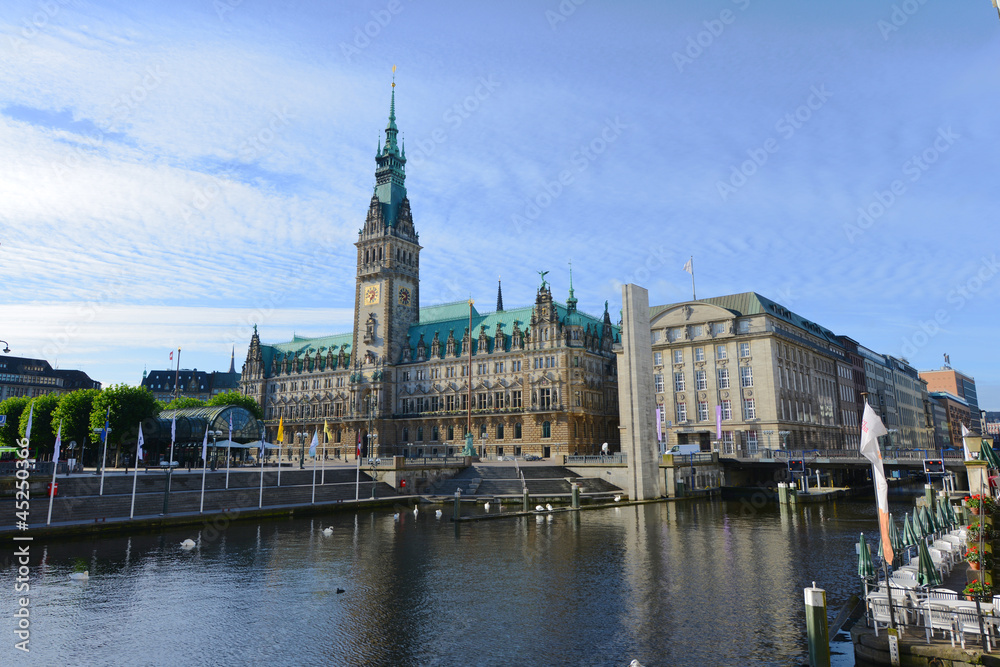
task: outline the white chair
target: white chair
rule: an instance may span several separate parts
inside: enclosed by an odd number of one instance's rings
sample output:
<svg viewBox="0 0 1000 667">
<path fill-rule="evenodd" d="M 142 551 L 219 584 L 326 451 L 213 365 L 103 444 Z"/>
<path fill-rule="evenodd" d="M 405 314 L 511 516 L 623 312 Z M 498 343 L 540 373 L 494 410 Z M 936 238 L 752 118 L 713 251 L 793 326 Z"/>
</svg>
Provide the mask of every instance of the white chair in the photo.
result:
<svg viewBox="0 0 1000 667">
<path fill-rule="evenodd" d="M 960 559 L 963 555 L 963 551 L 964 549 L 962 540 L 958 536 L 950 534 L 946 534 L 940 539 L 953 545 L 958 553 Z"/>
<path fill-rule="evenodd" d="M 938 588 L 927 591 L 927 597 L 932 600 L 939 599 L 953 600 L 958 599 L 959 595 L 956 591 L 950 589 Z"/>
<path fill-rule="evenodd" d="M 948 553 L 934 547 L 928 548 L 931 558 L 938 570 L 942 574 L 942 579 L 947 577 L 952 568 L 952 563 Z"/>
<path fill-rule="evenodd" d="M 870 595 L 867 601 L 870 612 L 870 617 L 872 621 L 876 636 L 878 636 L 879 623 L 888 628 L 890 624 L 889 605 L 888 600 L 885 596 L 875 595 Z M 895 623 L 901 635 L 904 633 L 904 629 L 907 624 L 908 618 L 905 607 L 898 604 L 897 599 L 894 594 L 893 613 Z"/>
<path fill-rule="evenodd" d="M 942 538 L 933 542 L 932 547 L 941 551 L 946 554 L 949 563 L 953 565 L 958 563 L 960 559 L 959 548 L 954 544 Z"/>
<path fill-rule="evenodd" d="M 928 645 L 935 630 L 939 630 L 948 632 L 950 637 L 953 648 L 955 644 L 955 615 L 953 610 L 949 607 L 939 604 L 935 604 L 932 600 L 928 600 L 925 604 L 924 609 L 924 624 Z"/>
<path fill-rule="evenodd" d="M 981 635 L 980 626 L 980 620 L 974 608 L 959 608 L 954 610 L 956 626 L 961 642 L 962 649 L 965 650 L 965 634 Z M 984 615 L 983 622 L 983 628 L 985 631 L 988 652 L 992 652 L 990 630 L 991 620 Z"/>
</svg>

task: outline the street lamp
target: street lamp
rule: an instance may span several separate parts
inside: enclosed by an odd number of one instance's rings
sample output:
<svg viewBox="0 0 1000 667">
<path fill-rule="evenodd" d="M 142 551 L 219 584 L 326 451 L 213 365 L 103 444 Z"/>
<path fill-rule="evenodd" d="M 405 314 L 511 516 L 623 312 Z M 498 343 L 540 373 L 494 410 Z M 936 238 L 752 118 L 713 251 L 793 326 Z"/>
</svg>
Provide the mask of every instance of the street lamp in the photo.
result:
<svg viewBox="0 0 1000 667">
<path fill-rule="evenodd" d="M 295 437 L 298 437 L 300 441 L 300 469 L 304 469 L 304 439 L 307 433 L 303 432 L 297 432 Z"/>
<path fill-rule="evenodd" d="M 223 435 L 222 431 L 216 430 L 210 432 L 212 439 L 211 470 L 214 471 L 216 470 L 216 445 L 217 439 Z M 206 461 L 206 466 L 208 463 Z"/>
<path fill-rule="evenodd" d="M 0 340 L 0 343 L 3 343 L 5 347 L 4 346 L 3 352 L 5 353 L 9 353 L 10 351 L 9 345 L 6 341 Z"/>
</svg>

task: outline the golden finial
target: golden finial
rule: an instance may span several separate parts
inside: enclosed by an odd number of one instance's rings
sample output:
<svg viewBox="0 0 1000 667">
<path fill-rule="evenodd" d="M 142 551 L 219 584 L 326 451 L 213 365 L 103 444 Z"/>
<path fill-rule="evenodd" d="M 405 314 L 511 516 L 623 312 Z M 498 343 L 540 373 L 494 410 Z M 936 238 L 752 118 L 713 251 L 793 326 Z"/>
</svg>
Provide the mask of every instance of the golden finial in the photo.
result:
<svg viewBox="0 0 1000 667">
<path fill-rule="evenodd" d="M 392 72 L 393 76 L 392 81 L 392 88 L 396 87 L 395 86 L 395 80 L 396 65 L 392 65 Z"/>
</svg>

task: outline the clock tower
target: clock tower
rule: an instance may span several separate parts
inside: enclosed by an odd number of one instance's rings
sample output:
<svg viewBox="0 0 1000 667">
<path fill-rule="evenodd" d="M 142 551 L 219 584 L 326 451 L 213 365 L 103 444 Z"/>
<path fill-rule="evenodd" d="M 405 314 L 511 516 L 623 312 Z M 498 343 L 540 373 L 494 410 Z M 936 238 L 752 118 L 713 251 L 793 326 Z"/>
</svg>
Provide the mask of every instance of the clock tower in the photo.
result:
<svg viewBox="0 0 1000 667">
<path fill-rule="evenodd" d="M 402 358 L 405 350 L 408 359 L 408 327 L 417 321 L 419 304 L 419 240 L 414 228 L 405 186 L 405 147 L 398 144 L 395 118 L 394 83 L 384 144 L 378 147 L 376 155 L 376 182 L 363 228 L 356 243 L 357 261 L 353 357 L 362 371 L 394 364 Z"/>
</svg>

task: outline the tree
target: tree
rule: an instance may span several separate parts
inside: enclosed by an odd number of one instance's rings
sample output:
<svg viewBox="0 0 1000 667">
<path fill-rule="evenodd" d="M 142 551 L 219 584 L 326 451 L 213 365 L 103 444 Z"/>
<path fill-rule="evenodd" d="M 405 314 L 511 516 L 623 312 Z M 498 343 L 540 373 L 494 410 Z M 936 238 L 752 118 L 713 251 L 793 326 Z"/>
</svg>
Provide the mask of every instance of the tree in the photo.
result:
<svg viewBox="0 0 1000 667">
<path fill-rule="evenodd" d="M 20 432 L 20 421 L 23 413 L 24 418 L 27 419 L 27 410 L 30 399 L 23 397 L 10 397 L 0 403 L 0 415 L 6 415 L 6 424 L 0 428 L 0 446 L 11 447 L 16 447 Z"/>
<path fill-rule="evenodd" d="M 32 414 L 31 446 L 35 453 L 36 458 L 44 454 L 51 454 L 54 448 L 55 438 L 55 432 L 52 426 L 52 415 L 59 402 L 59 394 L 51 393 L 34 398 L 30 401 L 27 413 L 23 413 L 19 429 L 20 437 L 26 437 L 28 414 Z"/>
<path fill-rule="evenodd" d="M 249 411 L 257 419 L 263 419 L 263 411 L 261 407 L 253 397 L 242 394 L 236 391 L 231 391 L 213 396 L 208 402 L 208 406 L 226 406 L 230 405 L 242 407 Z"/>
<path fill-rule="evenodd" d="M 76 441 L 81 449 L 85 449 L 85 443 L 97 441 L 97 437 L 92 433 L 90 422 L 94 402 L 101 392 L 97 389 L 86 389 L 71 392 L 60 397 L 58 405 L 52 415 L 52 427 L 57 430 L 61 420 L 62 424 L 62 436 L 65 450 L 70 442 Z"/>
<path fill-rule="evenodd" d="M 207 404 L 203 400 L 191 397 L 185 397 L 181 396 L 172 400 L 162 407 L 165 410 L 171 410 L 198 407 L 203 407 Z"/>
<path fill-rule="evenodd" d="M 123 384 L 118 384 L 104 390 L 96 397 L 90 417 L 90 430 L 99 430 L 103 428 L 106 416 L 110 407 L 110 415 L 108 419 L 111 429 L 108 439 L 108 445 L 115 453 L 116 466 L 121 452 L 121 445 L 134 445 L 137 439 L 139 425 L 142 420 L 157 415 L 159 411 L 159 404 L 147 387 L 134 387 Z"/>
</svg>

